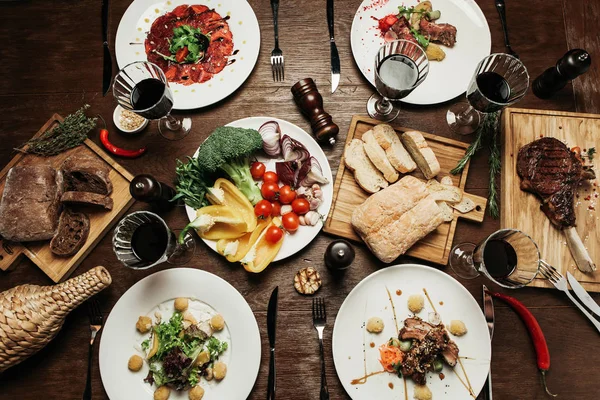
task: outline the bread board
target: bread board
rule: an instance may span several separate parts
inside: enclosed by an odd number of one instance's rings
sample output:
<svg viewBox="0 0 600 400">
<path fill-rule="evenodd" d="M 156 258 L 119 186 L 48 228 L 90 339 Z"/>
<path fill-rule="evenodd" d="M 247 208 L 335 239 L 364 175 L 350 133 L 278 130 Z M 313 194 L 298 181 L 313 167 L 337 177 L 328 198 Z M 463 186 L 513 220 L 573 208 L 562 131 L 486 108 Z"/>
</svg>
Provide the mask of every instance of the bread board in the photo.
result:
<svg viewBox="0 0 600 400">
<path fill-rule="evenodd" d="M 6 270 L 15 265 L 21 257 L 26 256 L 55 282 L 59 282 L 67 278 L 93 249 L 109 230 L 134 202 L 129 192 L 129 184 L 133 177 L 130 173 L 112 159 L 92 141 L 88 139 L 82 145 L 52 157 L 41 157 L 28 154 L 18 153 L 0 173 L 0 194 L 4 189 L 6 176 L 11 167 L 18 165 L 48 164 L 58 169 L 64 160 L 74 153 L 88 153 L 101 160 L 110 168 L 109 176 L 113 185 L 112 199 L 114 203 L 112 211 L 96 210 L 87 207 L 85 211 L 90 217 L 90 230 L 88 238 L 83 247 L 74 255 L 70 257 L 62 257 L 54 255 L 49 249 L 49 241 L 24 243 L 22 244 L 3 241 L 0 237 L 0 270 Z M 50 129 L 64 119 L 59 115 L 55 113 L 33 137 L 37 137 Z"/>
<path fill-rule="evenodd" d="M 524 145 L 544 136 L 554 137 L 566 143 L 569 148 L 578 146 L 582 149 L 596 148 L 600 151 L 600 115 L 525 109 L 509 108 L 503 112 L 502 125 L 504 141 L 501 186 L 501 227 L 506 228 L 516 228 L 530 235 L 539 247 L 541 257 L 565 275 L 568 269 L 588 291 L 600 292 L 600 270 L 593 274 L 584 274 L 578 270 L 567 246 L 563 233 L 552 225 L 547 217 L 540 209 L 540 201 L 534 195 L 520 190 L 520 179 L 517 174 L 516 167 L 518 151 Z M 593 261 L 600 266 L 600 214 L 598 200 L 598 180 L 583 183 L 578 190 L 579 197 L 575 199 L 576 217 L 576 228 Z M 530 286 L 553 288 L 553 285 L 544 279 L 535 279 Z M 596 155 L 594 159 L 595 166 L 600 156 Z M 595 168 L 597 176 L 600 171 Z"/>
<path fill-rule="evenodd" d="M 351 226 L 351 217 L 354 209 L 368 198 L 369 194 L 359 187 L 354 178 L 352 171 L 346 167 L 342 156 L 334 185 L 334 194 L 332 206 L 324 226 L 324 232 L 354 241 L 361 242 L 360 238 Z M 488 200 L 482 197 L 464 193 L 469 198 L 477 205 L 475 209 L 468 213 L 462 214 L 454 209 L 454 219 L 441 225 L 434 231 L 413 246 L 406 254 L 413 257 L 439 264 L 446 265 L 452 245 L 458 218 L 479 222 L 483 221 Z M 437 178 L 450 175 L 455 186 L 464 189 L 469 168 L 468 163 L 460 175 L 451 175 L 449 171 L 455 167 L 457 163 L 463 156 L 468 144 L 439 136 L 423 133 L 428 144 L 434 152 L 441 166 L 441 171 Z M 360 139 L 364 133 L 381 122 L 368 117 L 354 116 L 351 123 L 346 141 L 346 145 L 354 138 Z M 398 134 L 415 128 L 394 127 Z M 422 179 L 426 179 L 418 170 L 410 174 Z"/>
</svg>

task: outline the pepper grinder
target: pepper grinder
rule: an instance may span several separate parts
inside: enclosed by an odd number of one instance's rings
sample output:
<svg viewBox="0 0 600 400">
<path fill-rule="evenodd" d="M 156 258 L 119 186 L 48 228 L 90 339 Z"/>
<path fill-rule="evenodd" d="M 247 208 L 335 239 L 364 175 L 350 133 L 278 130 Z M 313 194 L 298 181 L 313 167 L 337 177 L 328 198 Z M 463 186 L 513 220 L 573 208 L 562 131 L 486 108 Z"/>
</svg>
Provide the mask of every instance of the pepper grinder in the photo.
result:
<svg viewBox="0 0 600 400">
<path fill-rule="evenodd" d="M 317 88 L 315 83 L 310 77 L 297 82 L 291 89 L 295 102 L 305 116 L 309 119 L 313 133 L 319 142 L 324 143 L 335 144 L 335 138 L 339 132 L 339 127 L 333 121 L 331 115 L 325 112 L 323 108 L 323 99 Z"/>
<path fill-rule="evenodd" d="M 160 182 L 152 176 L 147 174 L 142 174 L 134 177 L 130 184 L 130 193 L 136 200 L 148 203 L 156 207 L 160 211 L 167 211 L 173 208 L 177 203 L 169 201 L 176 195 L 175 190 L 171 187 L 164 183 Z"/>
<path fill-rule="evenodd" d="M 581 75 L 587 71 L 591 64 L 591 57 L 585 50 L 579 49 L 572 49 L 565 54 L 556 64 L 555 66 L 548 69 L 535 79 L 532 85 L 533 92 L 538 97 L 542 99 L 547 99 L 551 97 L 565 86 L 570 81 Z"/>
</svg>

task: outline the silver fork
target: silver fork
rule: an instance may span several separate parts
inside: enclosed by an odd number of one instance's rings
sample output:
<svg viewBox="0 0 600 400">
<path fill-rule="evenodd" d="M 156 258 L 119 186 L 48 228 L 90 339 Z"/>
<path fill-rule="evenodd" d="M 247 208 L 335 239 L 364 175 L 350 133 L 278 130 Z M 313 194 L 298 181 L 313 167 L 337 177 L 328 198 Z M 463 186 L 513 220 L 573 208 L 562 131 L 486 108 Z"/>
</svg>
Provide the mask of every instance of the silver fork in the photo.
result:
<svg viewBox="0 0 600 400">
<path fill-rule="evenodd" d="M 95 298 L 88 301 L 88 312 L 90 321 L 90 325 L 91 337 L 89 345 L 88 362 L 88 367 L 86 385 L 83 395 L 83 400 L 92 400 L 91 387 L 91 375 L 93 352 L 93 347 L 94 343 L 97 333 L 101 330 L 103 323 L 103 317 L 98 302 Z"/>
<path fill-rule="evenodd" d="M 273 77 L 274 81 L 281 81 L 285 79 L 284 74 L 284 59 L 282 51 L 279 47 L 278 26 L 278 16 L 279 0 L 271 0 L 271 4 L 273 15 L 274 26 L 275 46 L 271 54 L 271 61 Z"/>
<path fill-rule="evenodd" d="M 326 380 L 324 355 L 323 344 L 323 333 L 326 323 L 326 314 L 325 303 L 322 298 L 314 298 L 312 306 L 313 322 L 314 326 L 318 333 L 320 349 L 321 367 L 321 379 L 320 400 L 329 400 L 329 394 Z"/>
<path fill-rule="evenodd" d="M 552 266 L 541 259 L 540 264 L 540 271 L 543 276 L 547 279 L 558 289 L 564 292 L 569 298 L 582 312 L 589 319 L 600 333 L 600 322 L 598 321 L 589 313 L 586 310 L 570 293 L 568 289 L 568 284 L 566 280 L 563 275 L 559 272 Z"/>
</svg>

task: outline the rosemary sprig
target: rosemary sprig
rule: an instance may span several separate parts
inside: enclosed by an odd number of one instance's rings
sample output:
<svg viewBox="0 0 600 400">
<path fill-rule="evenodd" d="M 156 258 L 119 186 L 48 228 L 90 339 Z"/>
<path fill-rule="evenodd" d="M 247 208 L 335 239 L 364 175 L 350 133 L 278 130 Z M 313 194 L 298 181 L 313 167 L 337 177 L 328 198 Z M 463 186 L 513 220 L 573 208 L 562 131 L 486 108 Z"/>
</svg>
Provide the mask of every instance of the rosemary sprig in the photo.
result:
<svg viewBox="0 0 600 400">
<path fill-rule="evenodd" d="M 501 160 L 500 147 L 498 141 L 498 127 L 497 127 L 491 131 L 489 147 L 490 149 L 490 156 L 488 161 L 489 167 L 489 179 L 488 202 L 488 211 L 491 216 L 496 219 L 499 217 L 500 213 L 498 201 L 497 182 L 497 177 L 499 176 L 501 169 Z"/>
<path fill-rule="evenodd" d="M 455 168 L 449 172 L 454 175 L 461 173 L 464 169 L 472 157 L 482 146 L 484 133 L 483 129 L 481 129 L 476 132 L 476 136 L 474 140 L 467 149 L 464 156 L 460 159 Z"/>
<path fill-rule="evenodd" d="M 88 134 L 96 125 L 97 118 L 90 118 L 85 115 L 85 111 L 90 106 L 86 104 L 74 113 L 69 115 L 54 128 L 44 133 L 37 138 L 32 139 L 14 150 L 24 153 L 34 154 L 46 157 L 55 155 L 82 144 L 88 136 Z"/>
</svg>

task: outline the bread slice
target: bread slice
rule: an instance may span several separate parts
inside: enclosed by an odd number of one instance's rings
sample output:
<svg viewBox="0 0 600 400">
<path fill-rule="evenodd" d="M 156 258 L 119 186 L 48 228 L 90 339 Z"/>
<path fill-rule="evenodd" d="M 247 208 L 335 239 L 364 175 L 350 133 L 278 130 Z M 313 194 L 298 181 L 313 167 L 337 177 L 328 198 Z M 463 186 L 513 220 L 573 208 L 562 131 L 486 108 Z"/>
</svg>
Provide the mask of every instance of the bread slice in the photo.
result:
<svg viewBox="0 0 600 400">
<path fill-rule="evenodd" d="M 428 145 L 421 133 L 417 131 L 406 131 L 401 138 L 402 142 L 421 171 L 428 180 L 436 176 L 440 171 L 440 165 L 434 153 Z"/>
<path fill-rule="evenodd" d="M 105 162 L 93 156 L 83 153 L 79 153 L 66 158 L 61 167 L 64 177 L 65 191 L 76 191 L 89 192 L 107 195 L 111 194 L 112 190 L 112 183 L 109 177 L 109 169 Z"/>
<path fill-rule="evenodd" d="M 369 193 L 377 193 L 380 189 L 388 187 L 388 183 L 380 172 L 369 159 L 364 149 L 364 143 L 358 139 L 353 139 L 346 147 L 344 151 L 344 161 L 346 166 L 353 171 L 355 180 L 360 187 Z"/>
<path fill-rule="evenodd" d="M 432 180 L 427 181 L 427 189 L 436 201 L 444 201 L 450 203 L 457 203 L 461 201 L 463 197 L 463 191 L 459 188 L 455 186 L 443 184 L 434 179 L 430 179 Z"/>
<path fill-rule="evenodd" d="M 446 202 L 442 201 L 436 201 L 436 203 L 442 212 L 443 218 L 445 222 L 449 222 L 453 220 L 454 218 L 454 213 L 452 208 Z"/>
<path fill-rule="evenodd" d="M 373 134 L 372 130 L 369 130 L 362 135 L 362 139 L 364 143 L 364 150 L 371 161 L 384 176 L 384 177 L 388 182 L 393 183 L 397 181 L 399 177 L 399 175 L 388 159 L 384 150 L 378 143 Z"/>
<path fill-rule="evenodd" d="M 70 191 L 64 193 L 61 197 L 61 202 L 66 204 L 81 205 L 85 205 L 100 206 L 107 210 L 112 210 L 113 206 L 113 201 L 111 197 L 95 193 L 87 192 L 80 192 Z"/>
<path fill-rule="evenodd" d="M 78 252 L 83 246 L 87 240 L 90 228 L 90 222 L 88 216 L 84 213 L 74 212 L 66 208 L 61 214 L 57 232 L 50 242 L 50 248 L 53 253 L 60 256 L 71 256 Z"/>
<path fill-rule="evenodd" d="M 378 124 L 372 130 L 373 136 L 384 150 L 389 161 L 394 168 L 401 173 L 406 173 L 414 171 L 417 167 L 417 165 L 406 150 L 396 132 L 390 125 L 384 124 Z"/>
</svg>

